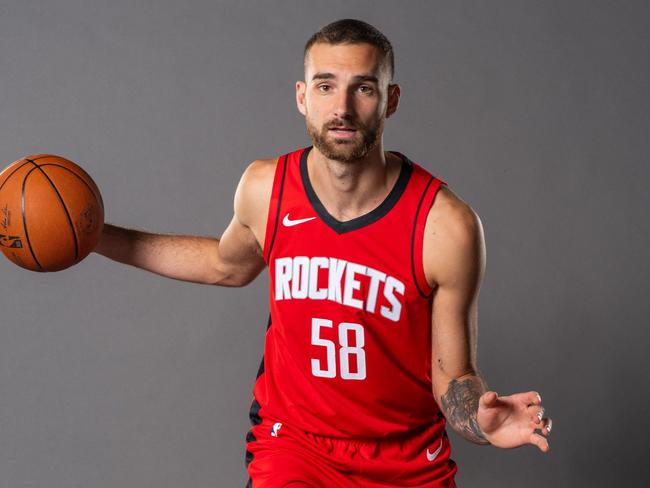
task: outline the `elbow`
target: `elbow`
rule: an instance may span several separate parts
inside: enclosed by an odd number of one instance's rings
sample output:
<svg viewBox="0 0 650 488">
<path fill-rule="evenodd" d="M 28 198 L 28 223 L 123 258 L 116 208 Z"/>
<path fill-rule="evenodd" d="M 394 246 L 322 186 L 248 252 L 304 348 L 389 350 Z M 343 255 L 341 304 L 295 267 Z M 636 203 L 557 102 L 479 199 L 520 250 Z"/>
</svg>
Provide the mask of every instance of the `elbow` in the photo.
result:
<svg viewBox="0 0 650 488">
<path fill-rule="evenodd" d="M 207 278 L 201 281 L 202 284 L 206 284 L 215 286 L 230 287 L 243 287 L 251 281 L 245 281 L 240 277 L 232 275 L 224 275 L 222 274 L 217 277 L 218 278 L 212 277 Z"/>
<path fill-rule="evenodd" d="M 249 284 L 256 278 L 260 271 L 251 272 L 248 270 L 239 270 L 237 271 L 227 272 L 219 271 L 215 272 L 212 276 L 204 281 L 204 283 L 216 286 L 231 287 L 235 288 L 239 287 L 243 287 Z"/>
<path fill-rule="evenodd" d="M 235 288 L 244 287 L 254 280 L 252 279 L 244 279 L 240 277 L 229 277 L 209 284 L 216 286 L 229 287 Z"/>
</svg>

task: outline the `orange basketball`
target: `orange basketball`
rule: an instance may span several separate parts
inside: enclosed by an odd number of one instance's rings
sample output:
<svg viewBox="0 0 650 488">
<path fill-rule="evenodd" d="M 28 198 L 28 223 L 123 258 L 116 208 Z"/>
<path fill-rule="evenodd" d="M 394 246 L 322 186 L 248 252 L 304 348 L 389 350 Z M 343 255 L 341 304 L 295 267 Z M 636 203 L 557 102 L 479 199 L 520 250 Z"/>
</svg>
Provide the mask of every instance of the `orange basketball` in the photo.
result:
<svg viewBox="0 0 650 488">
<path fill-rule="evenodd" d="M 26 157 L 13 163 L 0 173 L 0 248 L 6 257 L 19 266 L 33 271 L 46 272 L 57 271 L 70 267 L 85 258 L 96 246 L 101 236 L 104 220 L 104 207 L 98 187 L 87 173 L 76 164 L 60 156 L 41 154 Z"/>
</svg>

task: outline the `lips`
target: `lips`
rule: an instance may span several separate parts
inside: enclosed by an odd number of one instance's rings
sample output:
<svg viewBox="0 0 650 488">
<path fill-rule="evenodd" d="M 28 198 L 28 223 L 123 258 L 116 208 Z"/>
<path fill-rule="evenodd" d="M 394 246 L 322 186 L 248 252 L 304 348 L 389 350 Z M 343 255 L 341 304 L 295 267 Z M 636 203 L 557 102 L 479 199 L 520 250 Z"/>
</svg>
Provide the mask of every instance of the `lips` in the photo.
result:
<svg viewBox="0 0 650 488">
<path fill-rule="evenodd" d="M 348 138 L 352 137 L 356 134 L 357 130 L 353 128 L 335 127 L 329 129 L 330 133 L 332 133 L 335 137 L 340 138 Z"/>
</svg>

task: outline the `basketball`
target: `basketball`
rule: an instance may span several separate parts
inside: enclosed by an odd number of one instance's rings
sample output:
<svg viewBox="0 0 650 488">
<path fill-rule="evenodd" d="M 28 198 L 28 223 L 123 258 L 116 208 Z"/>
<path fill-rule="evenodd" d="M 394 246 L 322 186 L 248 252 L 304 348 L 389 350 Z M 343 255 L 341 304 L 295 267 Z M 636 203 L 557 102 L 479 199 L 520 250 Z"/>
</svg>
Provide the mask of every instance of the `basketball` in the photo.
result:
<svg viewBox="0 0 650 488">
<path fill-rule="evenodd" d="M 98 187 L 89 175 L 78 165 L 60 156 L 44 154 L 27 156 L 11 164 L 0 173 L 0 248 L 6 257 L 19 266 L 33 271 L 48 272 L 63 270 L 81 261 L 95 248 L 101 236 L 104 220 L 104 207 Z"/>
</svg>

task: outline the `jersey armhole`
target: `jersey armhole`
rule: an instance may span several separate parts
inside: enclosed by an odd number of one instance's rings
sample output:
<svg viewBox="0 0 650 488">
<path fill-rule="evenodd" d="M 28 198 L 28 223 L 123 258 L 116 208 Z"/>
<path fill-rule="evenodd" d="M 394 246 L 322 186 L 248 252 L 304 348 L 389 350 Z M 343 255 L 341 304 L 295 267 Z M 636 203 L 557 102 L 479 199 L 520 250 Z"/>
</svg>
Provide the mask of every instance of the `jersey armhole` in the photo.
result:
<svg viewBox="0 0 650 488">
<path fill-rule="evenodd" d="M 427 298 L 431 297 L 433 290 L 427 282 L 424 270 L 423 255 L 423 247 L 425 226 L 430 209 L 441 186 L 447 183 L 433 176 L 432 175 L 424 190 L 417 208 L 413 229 L 411 244 L 411 261 L 414 280 L 419 293 L 423 298 Z"/>
<path fill-rule="evenodd" d="M 279 221 L 279 216 L 287 164 L 288 154 L 280 157 L 275 171 L 272 192 L 268 211 L 265 235 L 263 255 L 266 263 L 268 265 Z"/>
</svg>

